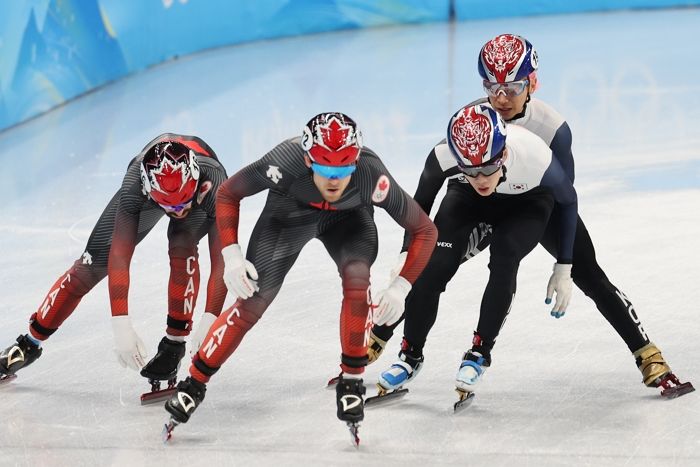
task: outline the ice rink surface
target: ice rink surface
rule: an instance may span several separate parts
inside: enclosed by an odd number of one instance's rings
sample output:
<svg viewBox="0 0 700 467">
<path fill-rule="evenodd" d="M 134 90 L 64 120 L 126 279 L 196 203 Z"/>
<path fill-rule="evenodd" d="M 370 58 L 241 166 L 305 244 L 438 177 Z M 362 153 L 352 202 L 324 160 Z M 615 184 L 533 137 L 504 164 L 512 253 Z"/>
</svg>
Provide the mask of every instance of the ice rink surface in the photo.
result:
<svg viewBox="0 0 700 467">
<path fill-rule="evenodd" d="M 540 88 L 535 95 L 559 109 L 573 128 L 579 207 L 609 278 L 630 297 L 648 335 L 661 349 L 677 375 L 700 386 L 699 262 L 700 214 L 700 53 L 697 46 L 698 8 L 667 11 L 626 12 L 412 26 L 322 34 L 218 49 L 167 63 L 98 90 L 30 122 L 0 134 L 0 177 L 4 198 L 0 228 L 1 347 L 27 331 L 27 322 L 54 281 L 81 253 L 95 220 L 119 185 L 128 161 L 155 135 L 168 131 L 199 135 L 215 149 L 230 174 L 259 157 L 283 139 L 300 133 L 303 124 L 319 111 L 340 110 L 352 116 L 363 130 L 366 145 L 374 149 L 406 190 L 413 193 L 428 150 L 443 137 L 449 117 L 462 105 L 482 95 L 475 59 L 482 43 L 499 33 L 512 32 L 526 36 L 540 52 Z M 392 406 L 366 410 L 359 451 L 352 447 L 345 426 L 335 418 L 334 392 L 323 389 L 327 379 L 338 372 L 340 280 L 320 241 L 307 245 L 273 305 L 209 385 L 206 399 L 188 424 L 179 426 L 170 445 L 163 445 L 159 433 L 167 415 L 161 406 L 140 407 L 139 396 L 148 383 L 136 373 L 121 369 L 113 355 L 108 296 L 105 281 L 84 299 L 74 314 L 45 345 L 43 357 L 0 390 L 0 465 L 40 466 L 393 465 L 539 466 L 544 465 L 643 466 L 700 465 L 700 392 L 669 401 L 642 385 L 632 355 L 589 300 L 578 291 L 565 318 L 553 320 L 543 299 L 553 260 L 540 246 L 521 265 L 517 298 L 493 354 L 494 362 L 469 410 L 452 415 L 454 377 L 463 351 L 469 347 L 487 274 L 488 253 L 464 264 L 444 295 L 437 323 L 426 346 L 426 364 L 404 400 Z M 131 317 L 152 355 L 165 327 L 168 260 L 163 221 L 137 249 L 132 265 Z M 372 270 L 374 287 L 383 287 L 400 248 L 402 232 L 385 212 L 377 210 L 381 252 Z M 241 243 L 245 246 L 265 196 L 259 195 L 242 202 Z M 369 385 L 394 360 L 400 340 L 397 334 L 385 355 L 365 372 Z M 208 276 L 206 244 L 202 245 L 202 279 Z M 200 297 L 196 321 L 205 300 Z"/>
</svg>

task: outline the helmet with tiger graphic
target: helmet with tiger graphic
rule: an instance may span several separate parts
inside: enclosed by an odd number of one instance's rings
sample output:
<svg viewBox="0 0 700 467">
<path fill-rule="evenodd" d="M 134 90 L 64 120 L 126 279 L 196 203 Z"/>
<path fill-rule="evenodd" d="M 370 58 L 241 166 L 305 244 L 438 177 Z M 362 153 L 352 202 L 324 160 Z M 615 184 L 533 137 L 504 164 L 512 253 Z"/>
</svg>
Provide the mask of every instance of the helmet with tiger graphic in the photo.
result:
<svg viewBox="0 0 700 467">
<path fill-rule="evenodd" d="M 461 171 L 469 176 L 475 177 L 480 173 L 486 176 L 493 174 L 500 168 L 502 164 L 507 132 L 505 123 L 501 116 L 487 103 L 466 106 L 457 111 L 450 120 L 447 131 L 447 144 Z"/>
</svg>

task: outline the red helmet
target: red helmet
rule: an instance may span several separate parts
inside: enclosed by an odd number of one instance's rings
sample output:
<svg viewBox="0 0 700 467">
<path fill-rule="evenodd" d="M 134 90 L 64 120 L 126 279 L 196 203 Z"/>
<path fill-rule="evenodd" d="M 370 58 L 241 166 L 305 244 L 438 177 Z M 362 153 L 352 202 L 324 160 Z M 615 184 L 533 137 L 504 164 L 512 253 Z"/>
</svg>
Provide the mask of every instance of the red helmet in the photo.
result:
<svg viewBox="0 0 700 467">
<path fill-rule="evenodd" d="M 183 144 L 175 141 L 165 141 L 156 144 L 146 153 L 141 162 L 141 178 L 144 191 L 152 199 L 161 206 L 177 207 L 192 201 L 196 194 L 200 170 L 194 152 Z"/>
<path fill-rule="evenodd" d="M 362 139 L 361 132 L 357 130 L 357 125 L 351 118 L 344 114 L 336 112 L 330 112 L 320 114 L 311 119 L 306 125 L 303 132 L 301 143 L 303 148 L 308 154 L 312 161 L 320 165 L 333 166 L 345 166 L 353 164 L 357 161 L 362 148 Z"/>
</svg>

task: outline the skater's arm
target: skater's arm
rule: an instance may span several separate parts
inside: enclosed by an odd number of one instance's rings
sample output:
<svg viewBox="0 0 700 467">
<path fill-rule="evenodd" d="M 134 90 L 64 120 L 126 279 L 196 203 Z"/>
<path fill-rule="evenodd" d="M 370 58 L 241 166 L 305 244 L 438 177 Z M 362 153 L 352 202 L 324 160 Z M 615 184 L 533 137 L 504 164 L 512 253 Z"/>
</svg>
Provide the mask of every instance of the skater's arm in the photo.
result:
<svg viewBox="0 0 700 467">
<path fill-rule="evenodd" d="M 424 167 L 419 179 L 418 185 L 415 192 L 414 199 L 426 214 L 429 215 L 438 193 L 447 177 L 441 166 L 436 155 L 436 147 L 431 152 L 426 160 Z"/>
<path fill-rule="evenodd" d="M 432 149 L 425 163 L 424 168 L 420 176 L 417 189 L 413 198 L 425 213 L 429 216 L 431 210 L 436 198 L 446 179 L 459 173 L 454 159 L 449 152 L 447 144 L 443 141 Z M 408 250 L 411 239 L 410 231 L 406 231 L 401 251 L 404 252 Z"/>
<path fill-rule="evenodd" d="M 240 201 L 244 198 L 258 193 L 267 189 L 274 189 L 284 191 L 291 178 L 284 167 L 294 155 L 294 150 L 302 151 L 298 145 L 288 140 L 280 144 L 262 158 L 238 171 L 225 181 L 217 191 L 216 202 L 216 221 L 223 247 L 238 243 L 238 236 Z"/>
<path fill-rule="evenodd" d="M 553 155 L 556 158 L 572 184 L 574 183 L 575 173 L 575 169 L 574 158 L 572 152 L 572 133 L 567 123 L 563 122 L 556 132 L 550 144 Z"/>
<path fill-rule="evenodd" d="M 139 168 L 137 163 L 132 163 L 128 170 L 121 187 L 119 197 L 119 205 L 116 215 L 108 263 L 108 284 L 112 316 L 128 315 L 128 294 L 130 282 L 130 264 L 137 240 L 138 226 L 141 211 L 147 199 L 141 191 Z"/>
<path fill-rule="evenodd" d="M 405 229 L 410 238 L 406 261 L 399 274 L 412 284 L 420 274 L 427 263 L 435 246 L 437 238 L 437 229 L 426 213 L 421 209 L 417 202 L 406 193 L 391 176 L 385 168 L 383 168 L 375 189 L 375 193 L 380 189 L 383 182 L 382 177 L 385 177 L 386 186 L 383 200 L 375 204 L 385 209 L 394 220 Z"/>
<path fill-rule="evenodd" d="M 560 213 L 559 224 L 559 247 L 558 251 L 557 262 L 563 264 L 571 264 L 573 256 L 573 247 L 576 230 L 578 213 L 577 202 L 577 194 L 572 183 L 556 159 L 552 158 L 552 163 L 545 173 L 541 184 L 551 187 L 555 202 Z"/>
<path fill-rule="evenodd" d="M 221 313 L 227 292 L 227 289 L 223 280 L 224 264 L 223 257 L 221 253 L 221 243 L 216 224 L 213 221 L 208 234 L 208 240 L 211 269 L 207 287 L 207 296 L 205 308 L 205 312 L 210 313 L 217 316 Z"/>
</svg>

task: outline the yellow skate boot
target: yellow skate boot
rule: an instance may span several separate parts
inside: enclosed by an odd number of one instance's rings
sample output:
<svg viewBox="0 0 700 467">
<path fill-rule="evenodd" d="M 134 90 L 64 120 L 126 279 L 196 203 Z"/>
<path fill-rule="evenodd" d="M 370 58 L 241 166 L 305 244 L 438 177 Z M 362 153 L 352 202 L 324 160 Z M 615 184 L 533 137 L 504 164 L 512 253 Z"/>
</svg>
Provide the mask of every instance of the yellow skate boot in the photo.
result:
<svg viewBox="0 0 700 467">
<path fill-rule="evenodd" d="M 674 398 L 695 390 L 690 382 L 682 383 L 677 378 L 672 372 L 670 367 L 661 354 L 661 352 L 652 342 L 639 349 L 633 353 L 637 365 L 643 376 L 643 382 L 646 386 L 654 388 L 659 387 L 663 388 L 661 395 L 668 398 Z"/>
<path fill-rule="evenodd" d="M 381 355 L 386 347 L 387 341 L 383 340 L 375 335 L 373 331 L 370 331 L 370 334 L 368 344 L 368 350 L 367 354 L 368 358 L 368 364 L 375 362 Z"/>
<path fill-rule="evenodd" d="M 643 376 L 643 383 L 649 387 L 658 387 L 664 376 L 671 373 L 671 369 L 661 354 L 660 350 L 652 343 L 650 343 L 634 352 L 636 363 Z"/>
</svg>

